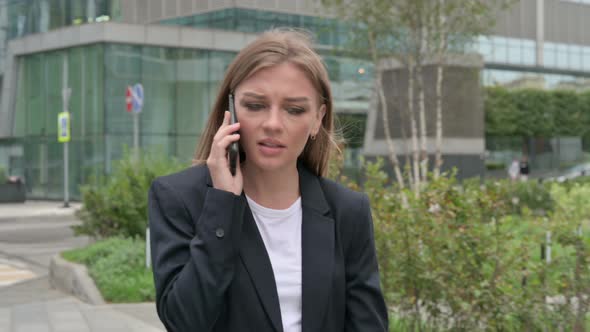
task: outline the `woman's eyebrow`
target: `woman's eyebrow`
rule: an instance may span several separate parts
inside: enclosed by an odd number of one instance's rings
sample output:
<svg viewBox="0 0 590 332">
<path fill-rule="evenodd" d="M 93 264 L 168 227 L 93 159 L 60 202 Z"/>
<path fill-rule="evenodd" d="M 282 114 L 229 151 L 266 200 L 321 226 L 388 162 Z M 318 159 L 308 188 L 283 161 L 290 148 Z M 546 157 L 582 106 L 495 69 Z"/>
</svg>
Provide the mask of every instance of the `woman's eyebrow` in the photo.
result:
<svg viewBox="0 0 590 332">
<path fill-rule="evenodd" d="M 288 97 L 284 99 L 287 102 L 296 103 L 298 102 L 307 103 L 309 102 L 309 98 L 304 96 L 300 96 L 302 97 Z M 242 95 L 245 97 L 249 97 L 257 99 L 266 99 L 265 95 L 261 95 L 251 92 L 246 92 Z"/>
<path fill-rule="evenodd" d="M 259 95 L 255 93 L 250 92 L 246 92 L 242 95 L 246 97 L 251 97 L 257 99 L 264 99 L 266 98 L 262 95 Z"/>
<path fill-rule="evenodd" d="M 309 102 L 309 98 L 307 97 L 289 97 L 284 99 L 286 100 L 284 101 L 291 102 Z"/>
</svg>

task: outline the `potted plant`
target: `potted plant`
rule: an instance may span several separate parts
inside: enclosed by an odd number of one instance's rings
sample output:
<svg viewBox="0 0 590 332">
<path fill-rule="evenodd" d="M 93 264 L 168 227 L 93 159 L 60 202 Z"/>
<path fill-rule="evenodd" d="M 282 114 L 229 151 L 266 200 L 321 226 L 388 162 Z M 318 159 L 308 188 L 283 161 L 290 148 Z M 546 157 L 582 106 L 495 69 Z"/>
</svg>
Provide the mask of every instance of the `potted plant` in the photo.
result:
<svg viewBox="0 0 590 332">
<path fill-rule="evenodd" d="M 8 176 L 4 168 L 0 167 L 0 203 L 10 202 L 11 203 L 25 202 L 26 198 L 26 190 L 23 179 L 17 176 Z"/>
</svg>

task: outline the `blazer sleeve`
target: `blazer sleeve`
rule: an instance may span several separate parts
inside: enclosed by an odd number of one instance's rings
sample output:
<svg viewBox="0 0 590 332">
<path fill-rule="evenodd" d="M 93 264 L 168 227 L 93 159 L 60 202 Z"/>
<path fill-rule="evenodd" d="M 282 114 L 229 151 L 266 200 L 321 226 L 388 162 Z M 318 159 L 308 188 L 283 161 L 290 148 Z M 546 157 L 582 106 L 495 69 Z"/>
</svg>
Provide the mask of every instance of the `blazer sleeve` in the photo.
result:
<svg viewBox="0 0 590 332">
<path fill-rule="evenodd" d="M 217 319 L 223 311 L 225 294 L 233 278 L 243 215 L 246 203 L 244 199 L 229 192 L 207 187 L 204 197 L 204 202 L 195 202 L 195 206 L 201 207 L 197 216 L 191 209 L 197 221 L 193 220 L 181 197 L 171 185 L 158 178 L 153 182 L 148 195 L 148 213 L 153 270 L 156 292 L 156 303 L 158 315 L 168 331 L 211 331 Z"/>
<path fill-rule="evenodd" d="M 380 280 L 374 240 L 373 225 L 368 197 L 363 193 L 360 212 L 357 216 L 355 231 L 350 234 L 351 242 L 346 258 L 346 311 L 345 332 L 351 332 L 388 332 L 388 315 L 386 306 L 380 286 Z"/>
</svg>

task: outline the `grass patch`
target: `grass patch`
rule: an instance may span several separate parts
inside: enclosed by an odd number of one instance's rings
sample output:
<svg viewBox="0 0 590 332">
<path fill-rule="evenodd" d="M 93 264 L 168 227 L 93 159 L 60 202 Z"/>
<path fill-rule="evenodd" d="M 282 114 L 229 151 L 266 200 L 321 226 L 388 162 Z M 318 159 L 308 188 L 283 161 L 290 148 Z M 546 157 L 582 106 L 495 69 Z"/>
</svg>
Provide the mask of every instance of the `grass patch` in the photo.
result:
<svg viewBox="0 0 590 332">
<path fill-rule="evenodd" d="M 155 293 L 152 270 L 145 267 L 145 244 L 143 240 L 117 237 L 107 239 L 97 242 L 87 247 L 63 252 L 62 256 L 69 261 L 86 265 L 90 275 L 94 280 L 104 299 L 109 302 L 120 303 L 155 301 Z"/>
</svg>

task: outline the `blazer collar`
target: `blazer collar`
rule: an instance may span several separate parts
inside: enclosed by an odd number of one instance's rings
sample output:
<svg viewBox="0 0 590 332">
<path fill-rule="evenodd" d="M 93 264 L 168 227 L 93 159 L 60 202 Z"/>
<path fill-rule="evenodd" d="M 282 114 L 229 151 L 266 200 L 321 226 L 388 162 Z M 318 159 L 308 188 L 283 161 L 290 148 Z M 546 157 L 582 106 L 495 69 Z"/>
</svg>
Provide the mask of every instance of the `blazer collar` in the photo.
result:
<svg viewBox="0 0 590 332">
<path fill-rule="evenodd" d="M 319 331 L 327 309 L 331 294 L 335 252 L 334 221 L 330 214 L 330 210 L 318 177 L 301 163 L 297 164 L 302 204 L 302 331 Z M 247 207 L 244 216 L 240 247 L 240 256 L 250 276 L 264 309 L 277 332 L 283 332 L 277 289 L 271 262 L 249 207 Z M 208 184 L 212 183 L 209 175 Z"/>
<path fill-rule="evenodd" d="M 308 169 L 302 162 L 298 161 L 297 164 L 297 168 L 299 176 L 300 191 L 302 199 L 302 206 L 323 215 L 328 214 L 330 210 L 329 206 L 326 200 L 322 189 L 319 182 L 319 178 Z M 210 188 L 213 186 L 211 177 L 209 172 L 207 171 L 207 184 Z M 241 195 L 244 195 L 243 191 Z"/>
<path fill-rule="evenodd" d="M 319 181 L 319 177 L 312 173 L 302 162 L 298 162 L 297 166 L 299 177 L 300 192 L 302 199 L 302 205 L 320 214 L 324 215 L 329 213 L 330 209 L 325 197 Z"/>
<path fill-rule="evenodd" d="M 335 252 L 335 224 L 330 213 L 330 209 L 321 186 L 319 177 L 315 175 L 301 164 L 298 164 L 303 215 L 302 228 L 302 331 L 320 331 L 324 319 L 331 295 Z"/>
</svg>

